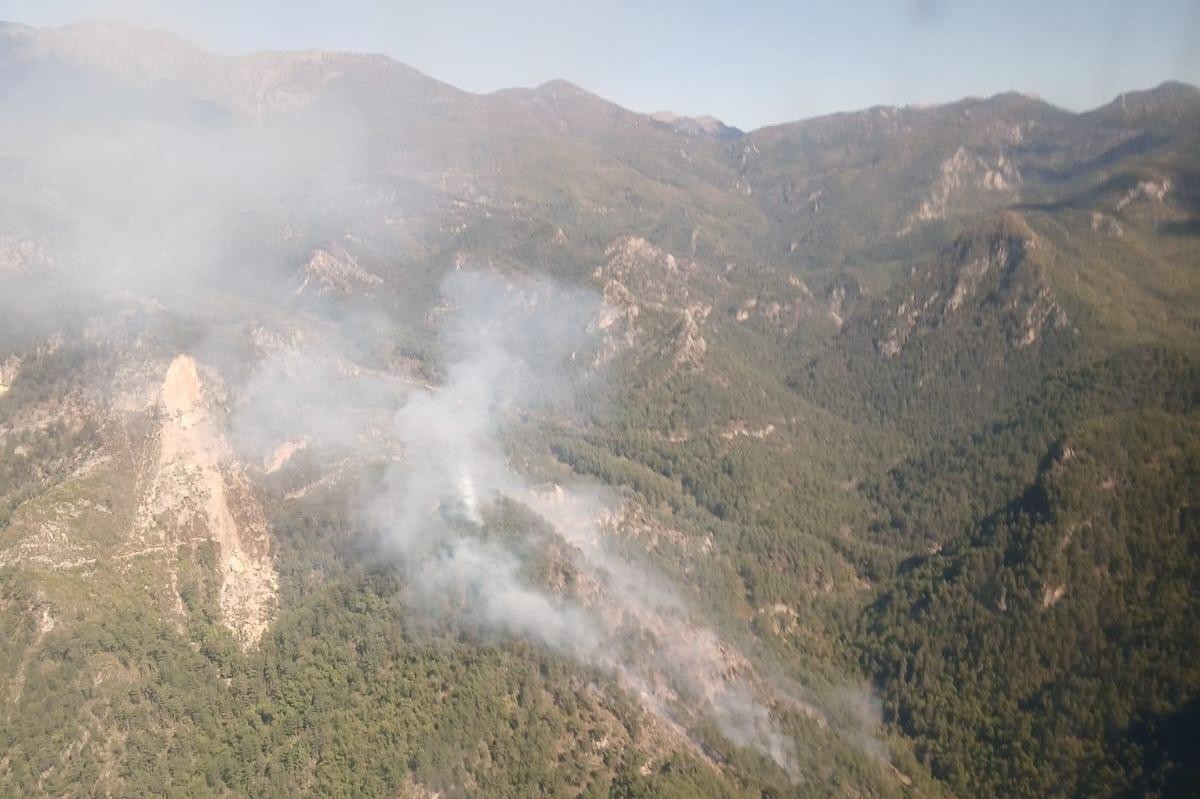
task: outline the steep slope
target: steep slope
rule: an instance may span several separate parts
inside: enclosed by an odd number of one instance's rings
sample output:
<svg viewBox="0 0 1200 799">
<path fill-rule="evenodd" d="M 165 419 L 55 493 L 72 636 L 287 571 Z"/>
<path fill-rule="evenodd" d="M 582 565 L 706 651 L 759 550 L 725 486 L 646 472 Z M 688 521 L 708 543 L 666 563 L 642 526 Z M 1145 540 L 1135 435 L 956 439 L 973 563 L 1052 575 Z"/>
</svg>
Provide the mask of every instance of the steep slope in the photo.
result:
<svg viewBox="0 0 1200 799">
<path fill-rule="evenodd" d="M 132 384 L 92 384 L 82 387 L 75 401 L 76 424 L 84 431 L 70 467 L 50 466 L 56 481 L 36 487 L 38 494 L 21 501 L 5 528 L 5 545 L 0 564 L 78 575 L 82 580 L 99 570 L 114 577 L 131 572 L 161 572 L 162 579 L 146 586 L 163 608 L 186 613 L 179 592 L 179 558 L 211 546 L 217 555 L 221 619 L 244 646 L 257 645 L 272 612 L 277 580 L 270 553 L 270 528 L 253 490 L 210 414 L 211 403 L 192 358 L 181 355 L 172 360 L 155 399 L 148 403 L 145 378 L 132 378 Z M 10 457 L 45 470 L 45 455 L 35 451 L 40 445 L 38 413 L 12 417 L 8 435 L 30 442 L 13 448 Z M 154 370 L 152 362 L 121 366 L 127 374 Z M 105 407 L 116 390 L 130 392 L 113 407 Z M 43 407 L 52 421 L 58 413 Z"/>
<path fill-rule="evenodd" d="M 159 433 L 159 463 L 140 511 L 144 539 L 175 537 L 182 531 L 200 532 L 201 539 L 215 543 L 221 578 L 220 602 L 223 618 L 240 640 L 250 646 L 258 642 L 269 622 L 278 579 L 270 556 L 270 536 L 267 521 L 240 466 L 234 461 L 230 448 L 208 414 L 206 399 L 195 361 L 188 355 L 174 357 L 165 375 L 158 406 L 164 420 Z M 175 547 L 187 542 L 176 540 L 170 543 Z"/>
<path fill-rule="evenodd" d="M 1104 781 L 1134 793 L 1188 785 L 1186 730 L 1196 698 L 1186 583 L 1196 562 L 1190 516 L 1200 317 L 1196 91 L 1171 84 L 1077 115 L 1016 94 L 931 108 L 872 109 L 740 134 L 705 122 L 638 115 L 562 81 L 479 96 L 449 87 L 382 56 L 314 52 L 218 57 L 168 36 L 117 26 L 0 30 L 0 97 L 8 118 L 0 156 L 11 172 L 0 193 L 0 559 L 3 793 L 62 794 L 83 783 L 108 793 L 446 795 L 876 795 L 1099 790 Z M 534 320 L 523 336 L 559 343 L 569 338 L 521 286 L 551 284 L 601 305 L 587 339 L 558 364 L 586 387 L 505 410 L 496 459 L 536 490 L 487 504 L 471 489 L 417 503 L 421 518 L 463 527 L 472 543 L 517 547 L 511 571 L 553 603 L 577 601 L 629 635 L 612 648 L 691 663 L 673 672 L 654 660 L 620 675 L 520 634 L 481 633 L 454 614 L 481 592 L 482 578 L 416 614 L 418 583 L 377 540 L 390 519 L 364 520 L 363 508 L 404 468 L 419 474 L 475 426 L 463 410 L 416 432 L 447 439 L 423 452 L 397 433 L 397 412 L 414 395 L 437 403 L 456 372 L 442 340 L 463 308 L 445 281 L 458 272 L 490 275 Z M 597 541 L 678 589 L 652 610 L 596 560 Z M 585 485 L 611 503 L 562 535 L 548 521 L 559 485 Z M 500 368 L 459 397 L 464 404 L 529 379 L 530 363 L 491 352 Z M 886 705 L 883 726 L 864 680 L 873 677 Z"/>
<path fill-rule="evenodd" d="M 1190 620 L 1198 610 L 1193 590 L 1200 537 L 1195 510 L 1200 482 L 1200 434 L 1195 417 L 1146 412 L 1094 419 L 1055 445 L 1030 489 L 985 521 L 972 536 L 911 565 L 867 615 L 870 661 L 881 683 L 887 715 L 918 740 L 917 753 L 941 777 L 965 793 L 1128 795 L 1187 795 L 1197 784 L 1194 735 L 1195 698 L 1200 682 L 1193 655 L 1200 644 Z"/>
</svg>

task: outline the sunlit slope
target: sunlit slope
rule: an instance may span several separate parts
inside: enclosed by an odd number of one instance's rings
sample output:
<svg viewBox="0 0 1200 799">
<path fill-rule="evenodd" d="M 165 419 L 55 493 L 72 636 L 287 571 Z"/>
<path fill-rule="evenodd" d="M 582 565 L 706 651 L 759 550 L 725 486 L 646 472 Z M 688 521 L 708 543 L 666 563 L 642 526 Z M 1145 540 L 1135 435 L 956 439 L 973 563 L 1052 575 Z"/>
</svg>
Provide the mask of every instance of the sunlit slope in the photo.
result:
<svg viewBox="0 0 1200 799">
<path fill-rule="evenodd" d="M 564 82 L 479 96 L 457 90 L 381 56 L 315 52 L 218 57 L 156 32 L 90 24 L 56 30 L 0 29 L 0 87 L 7 119 L 0 154 L 11 176 L 0 190 L 0 535 L 6 791 L 69 795 L 81 784 L 120 794 L 609 795 L 920 795 L 1188 788 L 1187 725 L 1196 694 L 1187 601 L 1200 320 L 1197 90 L 1172 83 L 1079 115 L 1015 94 L 928 108 L 877 108 L 739 134 L 635 114 Z M 487 420 L 511 480 L 503 499 L 478 512 L 480 476 L 419 512 L 479 546 L 514 547 L 519 583 L 544 598 L 576 602 L 627 632 L 611 659 L 575 656 L 507 617 L 481 631 L 454 615 L 479 592 L 474 582 L 431 612 L 401 559 L 377 546 L 384 523 L 364 512 L 404 465 L 433 472 L 456 442 L 420 450 L 437 428 L 395 426 L 410 397 L 455 397 L 445 334 L 463 303 L 447 291 L 447 275 L 484 274 L 498 286 L 552 285 L 597 311 L 568 359 L 585 389 L 526 400 Z M 684 610 L 647 614 L 588 548 L 593 537 L 667 587 Z M 647 665 L 644 692 L 630 682 L 632 653 L 682 650 L 686 641 L 709 642 L 692 670 Z M 544 503 L 584 487 L 604 508 L 565 535 Z M 720 714 L 731 685 L 745 687 L 752 735 Z M 794 744 L 790 759 L 763 741 Z"/>
</svg>

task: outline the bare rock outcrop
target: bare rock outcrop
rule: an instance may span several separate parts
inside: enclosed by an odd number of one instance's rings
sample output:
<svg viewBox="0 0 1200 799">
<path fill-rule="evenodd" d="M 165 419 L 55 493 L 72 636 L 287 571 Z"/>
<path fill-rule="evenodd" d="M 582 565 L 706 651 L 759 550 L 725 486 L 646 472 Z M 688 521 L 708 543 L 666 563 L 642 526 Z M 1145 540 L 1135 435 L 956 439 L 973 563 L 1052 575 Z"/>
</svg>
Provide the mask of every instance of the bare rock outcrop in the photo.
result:
<svg viewBox="0 0 1200 799">
<path fill-rule="evenodd" d="M 318 294 L 339 294 L 344 295 L 368 293 L 383 284 L 383 279 L 363 268 L 355 257 L 340 247 L 327 249 L 317 249 L 304 267 L 302 283 L 294 293 L 298 296 L 314 290 Z"/>
<path fill-rule="evenodd" d="M 266 518 L 245 475 L 212 417 L 211 402 L 192 357 L 180 354 L 171 362 L 158 398 L 162 421 L 159 437 L 159 456 L 141 514 L 143 534 L 178 545 L 210 541 L 216 546 L 221 584 L 219 599 L 223 620 L 243 645 L 256 645 L 271 618 L 277 587 L 277 576 L 271 557 L 271 538 Z"/>
<path fill-rule="evenodd" d="M 1023 180 L 1020 171 L 1014 163 L 1001 152 L 993 160 L 989 160 L 960 146 L 952 156 L 943 161 L 930 193 L 908 220 L 907 224 L 897 234 L 901 236 L 908 234 L 916 224 L 945 219 L 959 196 L 968 191 L 1001 193 L 1012 191 Z"/>
</svg>

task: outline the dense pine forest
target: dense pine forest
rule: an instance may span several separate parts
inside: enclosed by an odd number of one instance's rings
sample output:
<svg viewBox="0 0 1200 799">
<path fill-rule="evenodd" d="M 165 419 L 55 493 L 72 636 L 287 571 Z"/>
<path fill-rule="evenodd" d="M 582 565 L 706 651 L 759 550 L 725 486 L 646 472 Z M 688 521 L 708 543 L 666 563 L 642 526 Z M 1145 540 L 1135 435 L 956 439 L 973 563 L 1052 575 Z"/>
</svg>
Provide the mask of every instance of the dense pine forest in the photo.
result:
<svg viewBox="0 0 1200 799">
<path fill-rule="evenodd" d="M 926 108 L 879 107 L 744 132 L 683 125 L 626 110 L 566 82 L 483 95 L 463 92 L 381 56 L 310 52 L 219 57 L 163 33 L 100 24 L 51 29 L 0 26 L 1 157 L 9 175 L 0 196 L 0 794 L 18 796 L 784 797 L 789 796 L 1192 796 L 1200 789 L 1200 598 L 1200 90 L 1169 83 L 1078 114 L 1017 93 Z"/>
</svg>

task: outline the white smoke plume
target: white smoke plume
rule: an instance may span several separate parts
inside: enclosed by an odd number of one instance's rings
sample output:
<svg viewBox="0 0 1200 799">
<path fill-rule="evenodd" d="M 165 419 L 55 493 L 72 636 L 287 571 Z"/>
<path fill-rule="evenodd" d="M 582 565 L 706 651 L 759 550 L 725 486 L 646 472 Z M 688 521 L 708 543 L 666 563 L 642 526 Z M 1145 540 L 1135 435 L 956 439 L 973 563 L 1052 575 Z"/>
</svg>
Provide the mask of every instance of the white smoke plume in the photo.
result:
<svg viewBox="0 0 1200 799">
<path fill-rule="evenodd" d="M 295 288 L 282 266 L 310 242 L 288 237 L 291 230 L 318 241 L 324 231 L 336 231 L 357 209 L 355 175 L 361 173 L 362 130 L 349 115 L 302 109 L 258 119 L 188 93 L 166 80 L 138 79 L 44 55 L 41 45 L 25 45 L 23 36 L 7 32 L 0 39 L 0 104 L 0 160 L 5 164 L 6 188 L 0 192 L 0 239 L 38 254 L 0 265 L 0 313 L 30 325 L 47 320 L 46 326 L 137 299 L 149 308 L 191 313 L 233 310 L 240 299 L 285 299 Z"/>
<path fill-rule="evenodd" d="M 421 327 L 393 306 L 321 305 L 321 297 L 296 297 L 302 263 L 331 240 L 341 241 L 375 196 L 359 126 L 328 104 L 250 117 L 215 101 L 177 94 L 174 86 L 86 76 L 75 67 L 51 64 L 0 90 L 0 155 L 9 168 L 6 207 L 24 209 L 0 221 L 0 239 L 48 256 L 26 259 L 0 278 L 0 325 L 55 330 L 75 317 L 112 315 L 112 327 L 136 339 L 155 316 L 178 315 L 199 332 L 188 344 L 200 361 L 229 376 L 257 362 L 251 374 L 232 378 L 231 437 L 238 452 L 262 463 L 286 440 L 317 450 L 338 448 L 391 464 L 366 514 L 403 574 L 413 610 L 481 635 L 528 639 L 610 674 L 671 727 L 684 731 L 709 718 L 733 744 L 757 749 L 795 776 L 793 746 L 773 716 L 774 694 L 742 655 L 704 622 L 662 577 L 616 553 L 606 519 L 614 504 L 594 487 L 549 488 L 534 485 L 512 463 L 505 442 L 545 417 L 570 418 L 576 399 L 605 389 L 591 369 L 598 359 L 594 332 L 603 308 L 596 294 L 532 278 L 473 272 L 452 273 L 440 287 L 451 312 L 439 324 L 439 373 L 432 388 L 388 368 L 387 357 L 359 358 L 398 324 Z M 555 589 L 533 573 L 551 550 L 575 573 L 574 591 Z M 496 521 L 515 506 L 528 516 L 529 530 L 497 531 Z M 147 309 L 143 320 L 127 309 Z"/>
<path fill-rule="evenodd" d="M 395 417 L 395 432 L 406 454 L 388 473 L 386 491 L 372 510 L 373 520 L 384 532 L 385 545 L 402 565 L 416 604 L 423 609 L 449 615 L 480 633 L 522 636 L 614 674 L 647 708 L 673 726 L 686 728 L 689 717 L 707 715 L 731 742 L 760 750 L 794 776 L 794 747 L 772 718 L 749 663 L 707 626 L 695 620 L 684 601 L 659 576 L 613 552 L 603 523 L 607 505 L 593 490 L 534 487 L 509 463 L 502 443 L 507 426 L 523 414 L 563 412 L 573 385 L 586 391 L 589 378 L 582 364 L 601 305 L 594 296 L 529 278 L 508 279 L 481 273 L 454 273 L 442 287 L 453 308 L 442 335 L 447 363 L 444 382 L 437 390 L 413 390 Z M 549 524 L 569 555 L 579 583 L 592 587 L 587 596 L 575 599 L 529 578 L 526 560 L 536 538 L 504 542 L 485 533 L 485 515 L 503 499 L 521 504 Z"/>
</svg>

